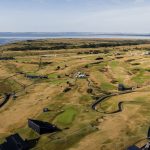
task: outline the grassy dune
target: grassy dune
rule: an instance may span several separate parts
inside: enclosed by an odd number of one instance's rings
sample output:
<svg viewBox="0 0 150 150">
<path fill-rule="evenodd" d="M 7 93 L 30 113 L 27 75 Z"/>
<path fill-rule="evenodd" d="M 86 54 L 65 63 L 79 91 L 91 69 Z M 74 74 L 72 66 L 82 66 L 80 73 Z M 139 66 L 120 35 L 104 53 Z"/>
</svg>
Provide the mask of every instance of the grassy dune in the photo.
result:
<svg viewBox="0 0 150 150">
<path fill-rule="evenodd" d="M 111 150 L 123 150 L 146 136 L 150 121 L 150 113 L 149 109 L 150 101 L 150 96 L 149 92 L 150 88 L 150 56 L 143 54 L 150 49 L 150 41 L 146 40 L 126 40 L 112 39 L 108 40 L 104 39 L 47 39 L 49 40 L 26 41 L 9 44 L 0 47 L 0 57 L 14 56 L 15 60 L 0 60 L 0 95 L 2 99 L 3 93 L 10 93 L 15 92 L 17 96 L 15 100 L 11 97 L 9 101 L 0 109 L 0 143 L 4 141 L 5 137 L 14 133 L 19 133 L 25 139 L 32 139 L 40 137 L 38 142 L 33 149 L 36 150 L 45 150 L 49 149 L 58 150 L 81 150 L 85 149 L 90 150 Z M 47 134 L 40 136 L 27 127 L 27 118 L 37 119 L 55 124 L 63 130 L 57 133 Z M 115 96 L 107 99 L 97 106 L 99 112 L 92 110 L 91 106 L 96 98 L 104 94 L 117 93 L 117 87 L 119 83 L 123 83 L 128 87 L 134 87 L 136 92 Z M 115 114 L 106 114 L 102 111 L 112 112 L 118 109 L 118 102 L 124 102 L 123 107 L 123 111 Z M 48 76 L 48 79 L 29 79 L 23 74 L 30 75 Z M 77 71 L 86 74 L 87 78 L 76 78 Z M 44 113 L 42 108 L 49 108 L 49 112 Z M 70 90 L 66 91 L 67 87 Z"/>
</svg>

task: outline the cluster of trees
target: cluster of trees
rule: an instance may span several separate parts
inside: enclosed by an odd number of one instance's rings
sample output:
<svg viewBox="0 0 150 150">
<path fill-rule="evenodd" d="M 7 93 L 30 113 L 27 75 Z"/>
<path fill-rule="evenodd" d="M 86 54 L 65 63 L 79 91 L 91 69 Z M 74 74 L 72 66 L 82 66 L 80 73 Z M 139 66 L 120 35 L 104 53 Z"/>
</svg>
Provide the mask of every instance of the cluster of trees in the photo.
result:
<svg viewBox="0 0 150 150">
<path fill-rule="evenodd" d="M 149 41 L 144 40 L 140 40 L 134 41 L 127 40 L 123 41 L 111 41 L 95 43 L 81 43 L 83 44 L 79 43 L 78 45 L 73 43 L 62 43 L 64 42 L 57 43 L 39 42 L 38 43 L 30 41 L 31 42 L 22 43 L 18 44 L 15 46 L 11 48 L 8 48 L 8 50 L 18 51 L 23 50 L 23 51 L 28 50 L 53 50 L 68 49 L 85 48 L 94 48 L 107 47 L 105 48 L 109 47 L 122 46 L 126 46 L 137 45 L 150 43 Z"/>
</svg>

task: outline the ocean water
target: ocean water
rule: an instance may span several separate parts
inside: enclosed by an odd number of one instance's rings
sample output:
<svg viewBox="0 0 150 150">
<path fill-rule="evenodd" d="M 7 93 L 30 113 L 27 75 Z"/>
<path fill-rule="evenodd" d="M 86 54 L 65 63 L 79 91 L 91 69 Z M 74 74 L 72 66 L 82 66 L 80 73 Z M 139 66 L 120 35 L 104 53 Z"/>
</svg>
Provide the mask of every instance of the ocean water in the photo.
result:
<svg viewBox="0 0 150 150">
<path fill-rule="evenodd" d="M 44 39 L 44 37 L 38 38 L 40 37 L 33 37 L 35 38 L 27 37 L 0 37 L 0 45 L 2 45 L 15 42 L 18 41 L 32 40 L 33 40 L 36 39 L 34 40 L 39 39 Z"/>
<path fill-rule="evenodd" d="M 112 34 L 106 33 L 108 34 L 102 33 L 95 33 L 83 32 L 85 33 L 79 32 L 59 32 L 55 33 L 51 32 L 33 32 L 15 33 L 11 32 L 0 32 L 0 45 L 6 44 L 11 42 L 20 41 L 29 40 L 40 39 L 57 38 L 109 38 L 117 38 L 134 39 L 150 39 L 150 34 L 121 34 L 123 33 Z"/>
</svg>

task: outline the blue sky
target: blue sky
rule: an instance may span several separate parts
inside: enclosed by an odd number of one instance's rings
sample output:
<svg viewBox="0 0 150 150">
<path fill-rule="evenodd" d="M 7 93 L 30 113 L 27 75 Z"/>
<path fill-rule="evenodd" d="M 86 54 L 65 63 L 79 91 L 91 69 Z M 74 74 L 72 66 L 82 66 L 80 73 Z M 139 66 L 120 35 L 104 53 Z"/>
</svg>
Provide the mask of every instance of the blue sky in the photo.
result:
<svg viewBox="0 0 150 150">
<path fill-rule="evenodd" d="M 123 32 L 144 33 L 150 33 L 150 0 L 0 0 L 0 32 L 61 32 Z"/>
</svg>

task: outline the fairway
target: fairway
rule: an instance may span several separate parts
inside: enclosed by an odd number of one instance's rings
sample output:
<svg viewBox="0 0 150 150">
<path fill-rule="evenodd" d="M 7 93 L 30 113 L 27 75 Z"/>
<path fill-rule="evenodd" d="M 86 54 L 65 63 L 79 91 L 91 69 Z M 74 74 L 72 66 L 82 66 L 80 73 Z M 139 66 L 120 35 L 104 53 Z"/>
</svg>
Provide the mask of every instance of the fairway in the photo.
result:
<svg viewBox="0 0 150 150">
<path fill-rule="evenodd" d="M 56 117 L 56 123 L 63 125 L 68 125 L 72 123 L 75 118 L 77 114 L 77 110 L 74 110 L 76 109 L 69 107 L 71 108 L 66 108 L 62 114 L 61 114 Z"/>
</svg>

